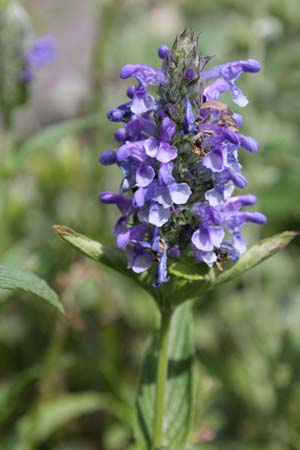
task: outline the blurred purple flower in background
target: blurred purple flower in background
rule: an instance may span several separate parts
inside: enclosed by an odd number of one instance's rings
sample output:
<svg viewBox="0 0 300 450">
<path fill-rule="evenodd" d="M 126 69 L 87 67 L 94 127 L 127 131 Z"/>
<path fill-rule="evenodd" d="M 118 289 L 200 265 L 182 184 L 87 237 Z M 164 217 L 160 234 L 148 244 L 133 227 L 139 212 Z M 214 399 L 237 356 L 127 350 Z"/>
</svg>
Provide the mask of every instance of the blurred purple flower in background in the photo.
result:
<svg viewBox="0 0 300 450">
<path fill-rule="evenodd" d="M 239 129 L 242 124 L 242 116 L 233 113 L 227 105 L 219 101 L 220 95 L 230 90 L 233 101 L 241 107 L 246 106 L 248 100 L 236 84 L 242 73 L 254 73 L 260 70 L 260 63 L 253 59 L 232 62 L 204 70 L 209 58 L 202 57 L 198 52 L 198 37 L 191 33 L 184 32 L 175 42 L 171 50 L 163 44 L 158 50 L 158 55 L 163 60 L 161 70 L 143 65 L 129 64 L 123 67 L 120 74 L 122 79 L 135 78 L 138 84 L 127 89 L 129 101 L 107 112 L 109 120 L 123 124 L 115 133 L 115 139 L 122 144 L 115 151 L 105 150 L 99 158 L 103 165 L 117 164 L 124 175 L 118 195 L 108 192 L 100 194 L 100 200 L 105 203 L 115 203 L 122 214 L 114 229 L 118 247 L 125 249 L 128 259 L 128 267 L 137 273 L 144 272 L 156 263 L 155 288 L 168 281 L 167 260 L 194 254 L 195 262 L 202 262 L 211 267 L 216 263 L 221 270 L 224 260 L 236 260 L 246 249 L 240 230 L 248 222 L 263 224 L 267 221 L 262 213 L 241 211 L 242 207 L 252 205 L 256 202 L 255 196 L 249 194 L 232 197 L 235 187 L 245 188 L 247 181 L 241 172 L 242 168 L 238 160 L 238 151 L 241 147 L 254 154 L 259 148 L 254 138 L 240 134 Z M 158 86 L 158 95 L 154 96 L 148 92 L 148 86 Z"/>
<path fill-rule="evenodd" d="M 22 73 L 21 77 L 23 81 L 30 81 L 33 77 L 36 70 L 51 63 L 55 58 L 55 42 L 53 37 L 48 35 L 49 36 L 44 36 L 36 40 L 30 48 L 25 52 L 24 57 L 25 70 Z"/>
</svg>

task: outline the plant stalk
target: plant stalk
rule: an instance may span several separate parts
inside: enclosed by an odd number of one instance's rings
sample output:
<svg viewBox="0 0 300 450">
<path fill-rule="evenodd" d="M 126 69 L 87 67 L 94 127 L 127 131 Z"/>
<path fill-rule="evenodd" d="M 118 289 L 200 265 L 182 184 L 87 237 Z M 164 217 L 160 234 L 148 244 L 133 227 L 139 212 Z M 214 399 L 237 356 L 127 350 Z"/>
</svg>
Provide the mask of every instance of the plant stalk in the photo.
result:
<svg viewBox="0 0 300 450">
<path fill-rule="evenodd" d="M 12 118 L 10 113 L 3 113 L 3 119 L 2 142 L 0 142 L 0 164 L 3 171 L 0 175 L 0 216 L 3 218 L 1 226 L 0 251 L 1 256 L 9 248 L 11 236 L 9 222 L 9 195 L 10 179 L 11 177 L 7 169 L 13 156 L 14 148 L 14 139 L 13 133 Z"/>
<path fill-rule="evenodd" d="M 161 312 L 161 320 L 159 333 L 159 337 L 157 361 L 156 386 L 154 417 L 153 439 L 152 444 L 152 450 L 156 450 L 162 446 L 163 428 L 163 424 L 165 401 L 165 390 L 168 372 L 168 348 L 170 328 L 172 315 L 171 311 Z"/>
</svg>

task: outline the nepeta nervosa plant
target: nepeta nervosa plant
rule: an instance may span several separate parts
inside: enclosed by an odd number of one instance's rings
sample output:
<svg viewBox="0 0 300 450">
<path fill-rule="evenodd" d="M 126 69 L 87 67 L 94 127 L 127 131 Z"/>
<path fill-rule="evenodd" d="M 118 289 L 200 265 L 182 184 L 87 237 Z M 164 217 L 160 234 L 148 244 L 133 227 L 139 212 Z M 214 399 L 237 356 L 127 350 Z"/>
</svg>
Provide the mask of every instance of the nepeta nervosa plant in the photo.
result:
<svg viewBox="0 0 300 450">
<path fill-rule="evenodd" d="M 100 195 L 101 202 L 116 204 L 122 214 L 114 229 L 118 248 L 125 249 L 128 259 L 128 265 L 136 274 L 148 270 L 152 264 L 156 264 L 155 287 L 168 282 L 167 259 L 174 260 L 193 253 L 196 262 L 203 262 L 211 267 L 215 264 L 222 270 L 223 259 L 237 260 L 247 248 L 240 231 L 247 222 L 262 224 L 266 222 L 265 216 L 258 212 L 240 211 L 243 207 L 255 204 L 257 198 L 250 194 L 233 196 L 235 187 L 246 188 L 247 181 L 241 172 L 242 167 L 237 159 L 240 147 L 254 154 L 259 148 L 255 139 L 240 132 L 243 116 L 233 112 L 226 104 L 219 101 L 219 96 L 230 90 L 233 101 L 240 107 L 247 106 L 248 100 L 236 84 L 243 73 L 257 73 L 260 69 L 260 63 L 253 59 L 234 61 L 207 69 L 209 58 L 201 56 L 198 51 L 198 37 L 191 33 L 183 33 L 175 42 L 171 50 L 162 45 L 157 51 L 162 61 L 162 69 L 136 64 L 128 64 L 122 68 L 120 75 L 123 79 L 134 78 L 138 84 L 128 86 L 127 93 L 130 100 L 108 112 L 108 119 L 114 122 L 121 122 L 123 126 L 115 131 L 115 138 L 121 145 L 114 151 L 104 151 L 99 159 L 103 165 L 118 164 L 124 176 L 118 193 L 104 192 Z M 148 92 L 148 86 L 157 86 L 155 97 Z"/>
</svg>

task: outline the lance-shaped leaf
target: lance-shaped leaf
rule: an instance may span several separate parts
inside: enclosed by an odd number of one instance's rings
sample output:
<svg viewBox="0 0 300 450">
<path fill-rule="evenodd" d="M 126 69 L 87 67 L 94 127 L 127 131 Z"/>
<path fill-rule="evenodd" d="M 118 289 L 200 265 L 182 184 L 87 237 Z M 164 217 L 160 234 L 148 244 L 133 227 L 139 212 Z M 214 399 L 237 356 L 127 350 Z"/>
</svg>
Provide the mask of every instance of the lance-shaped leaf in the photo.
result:
<svg viewBox="0 0 300 450">
<path fill-rule="evenodd" d="M 65 394 L 43 402 L 33 411 L 28 413 L 21 418 L 17 425 L 17 436 L 20 443 L 20 449 L 29 450 L 28 446 L 23 444 L 33 441 L 36 444 L 40 444 L 59 429 L 66 423 L 82 415 L 96 411 L 102 408 L 107 408 L 107 398 L 95 392 L 83 392 L 85 393 Z"/>
<path fill-rule="evenodd" d="M 33 273 L 10 266 L 4 265 L 0 265 L 0 288 L 10 290 L 21 290 L 25 292 L 29 292 L 33 294 L 46 301 L 57 309 L 59 312 L 64 313 L 64 308 L 57 295 L 47 284 L 46 282 L 34 274 Z"/>
<path fill-rule="evenodd" d="M 208 291 L 216 287 L 220 284 L 233 280 L 278 252 L 290 243 L 300 233 L 294 232 L 284 232 L 269 238 L 263 240 L 249 249 L 236 263 L 226 264 L 222 273 L 216 268 L 209 270 L 207 266 L 203 264 L 195 264 L 191 257 L 186 257 L 170 265 L 169 271 L 171 275 L 169 283 L 160 287 L 161 295 L 166 299 L 170 299 L 173 305 L 178 305 L 189 300 L 198 300 L 203 299 Z"/>
<path fill-rule="evenodd" d="M 163 446 L 169 448 L 179 448 L 184 447 L 190 429 L 193 407 L 193 354 L 192 323 L 190 315 L 190 304 L 187 303 L 177 308 L 172 319 L 168 351 L 168 375 L 165 396 L 165 410 L 163 426 Z M 158 333 L 155 332 L 148 346 L 142 370 L 137 393 L 136 406 L 135 433 L 139 449 L 143 449 L 150 450 L 153 432 L 155 396 L 155 387 L 157 364 L 157 359 Z"/>
<path fill-rule="evenodd" d="M 190 281 L 199 281 L 207 279 L 207 275 L 209 271 L 209 267 L 204 263 L 195 263 L 194 257 L 185 257 L 174 263 L 170 265 L 169 269 L 170 273 L 175 275 L 175 276 L 183 278 Z"/>
<path fill-rule="evenodd" d="M 234 279 L 240 276 L 245 272 L 256 266 L 265 260 L 278 252 L 287 246 L 299 233 L 297 232 L 287 231 L 289 232 L 284 232 L 263 240 L 253 246 L 244 254 L 240 258 L 237 262 L 227 269 L 217 275 L 211 286 L 213 288 L 221 284 Z"/>
<path fill-rule="evenodd" d="M 66 226 L 60 225 L 54 225 L 53 228 L 58 235 L 66 242 L 85 255 L 94 260 L 99 262 L 112 269 L 133 280 L 150 293 L 155 299 L 159 298 L 160 294 L 158 289 L 153 288 L 150 273 L 144 273 L 139 276 L 127 267 L 127 259 L 124 251 L 121 250 L 114 246 L 108 245 L 104 245 L 81 234 Z"/>
<path fill-rule="evenodd" d="M 138 276 L 132 271 L 127 268 L 127 260 L 124 252 L 113 246 L 105 246 L 75 231 L 68 227 L 54 224 L 53 228 L 62 239 L 87 256 L 134 280 L 143 288 L 160 304 L 164 302 L 169 304 L 178 305 L 189 300 L 197 300 L 205 295 L 208 290 L 216 287 L 220 284 L 233 280 L 281 250 L 291 242 L 300 233 L 294 232 L 284 232 L 264 240 L 250 248 L 237 262 L 229 266 L 225 267 L 223 273 L 214 269 L 209 270 L 204 264 L 195 264 L 192 258 L 187 257 L 170 265 L 169 269 L 170 275 L 170 282 L 156 289 L 152 286 L 154 274 L 152 269 Z"/>
<path fill-rule="evenodd" d="M 121 251 L 114 247 L 108 246 L 104 246 L 100 243 L 85 236 L 66 226 L 60 225 L 54 225 L 53 228 L 58 235 L 66 242 L 93 260 L 101 262 L 109 267 L 122 273 L 125 271 L 127 266 L 125 254 Z"/>
<path fill-rule="evenodd" d="M 0 385 L 0 426 L 3 426 L 6 421 L 18 410 L 18 406 L 23 392 L 27 387 L 38 379 L 42 370 L 41 366 L 31 366 L 5 381 L 2 381 Z"/>
</svg>

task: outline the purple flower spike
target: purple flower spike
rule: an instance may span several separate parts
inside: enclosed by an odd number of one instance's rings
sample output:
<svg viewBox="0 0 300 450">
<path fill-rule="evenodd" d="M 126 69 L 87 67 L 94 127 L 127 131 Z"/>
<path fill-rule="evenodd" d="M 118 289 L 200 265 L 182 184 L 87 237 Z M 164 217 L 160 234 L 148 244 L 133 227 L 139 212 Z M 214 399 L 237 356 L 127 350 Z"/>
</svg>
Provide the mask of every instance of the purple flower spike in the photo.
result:
<svg viewBox="0 0 300 450">
<path fill-rule="evenodd" d="M 115 131 L 115 138 L 120 144 L 115 151 L 105 150 L 99 158 L 103 165 L 117 164 L 123 175 L 119 193 L 105 192 L 100 195 L 100 200 L 106 204 L 116 204 L 121 215 L 114 229 L 117 246 L 125 250 L 128 260 L 128 267 L 138 274 L 146 271 L 155 264 L 155 278 L 152 285 L 158 288 L 169 281 L 168 268 L 168 258 L 182 258 L 193 255 L 195 263 L 201 262 L 210 267 L 216 266 L 221 269 L 228 259 L 234 261 L 247 249 L 240 230 L 248 223 L 264 224 L 267 218 L 259 212 L 242 210 L 256 203 L 256 197 L 251 194 L 233 196 L 235 187 L 242 189 L 248 186 L 238 159 L 238 153 L 241 148 L 253 153 L 258 152 L 258 142 L 253 138 L 239 132 L 243 122 L 242 116 L 217 100 L 221 95 L 229 91 L 234 102 L 243 107 L 249 102 L 237 85 L 240 76 L 244 73 L 257 73 L 260 69 L 260 63 L 254 59 L 235 61 L 204 70 L 207 59 L 198 53 L 198 38 L 192 33 L 185 32 L 176 39 L 171 51 L 167 46 L 162 46 L 157 50 L 162 63 L 161 69 L 139 64 L 126 64 L 119 73 L 122 79 L 134 78 L 138 84 L 127 87 L 128 102 L 110 110 L 106 116 L 113 122 L 121 122 L 122 126 Z M 147 92 L 147 86 L 157 86 L 157 94 Z"/>
</svg>

